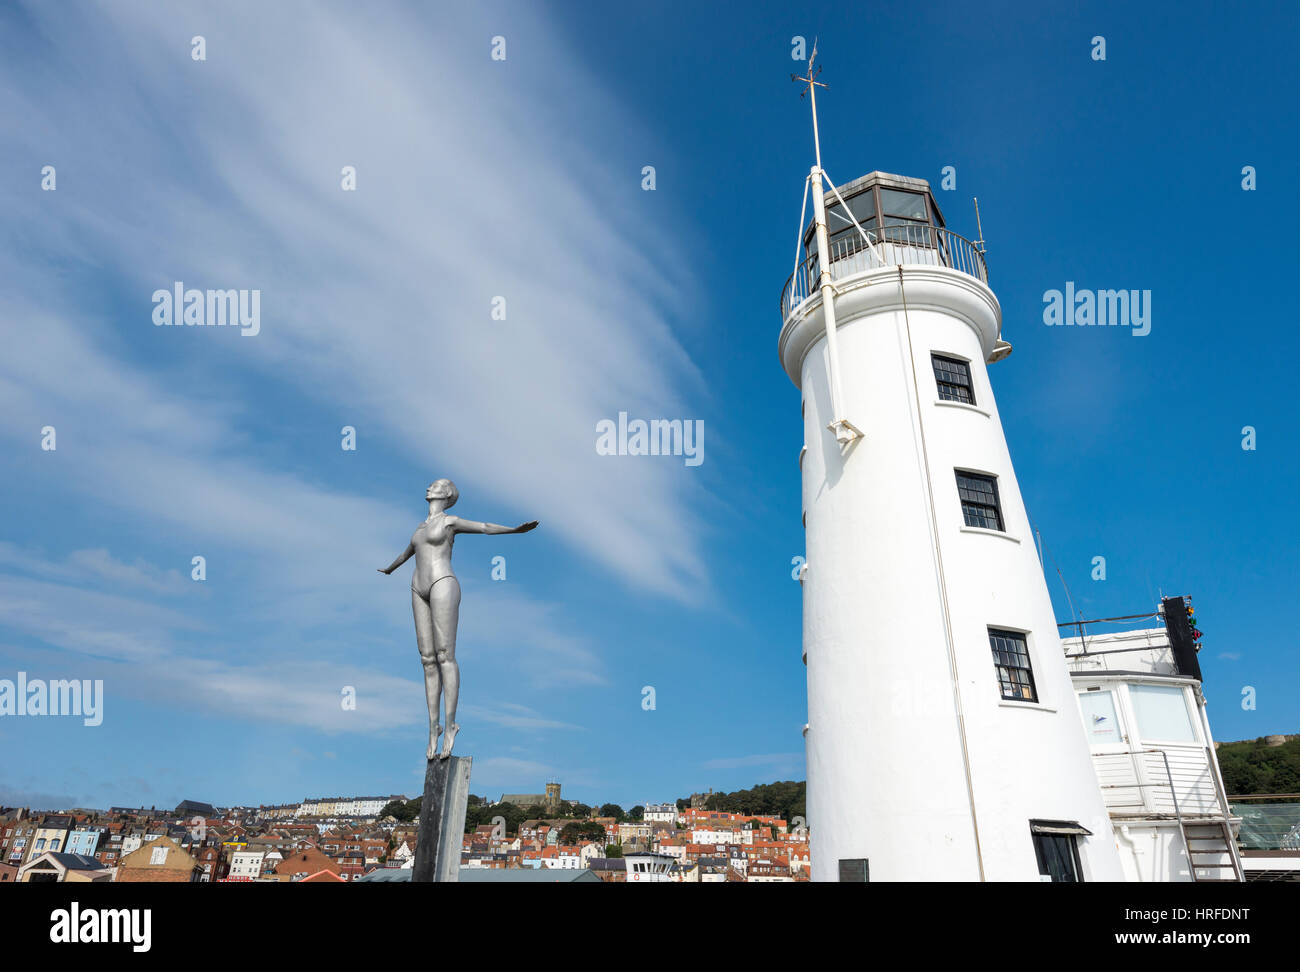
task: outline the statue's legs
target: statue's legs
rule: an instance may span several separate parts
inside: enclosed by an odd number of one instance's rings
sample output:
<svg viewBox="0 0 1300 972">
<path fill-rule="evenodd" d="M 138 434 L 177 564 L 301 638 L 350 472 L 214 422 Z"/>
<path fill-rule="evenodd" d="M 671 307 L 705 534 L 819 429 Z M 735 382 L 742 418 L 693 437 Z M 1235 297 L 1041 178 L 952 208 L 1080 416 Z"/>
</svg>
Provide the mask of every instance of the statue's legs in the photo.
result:
<svg viewBox="0 0 1300 972">
<path fill-rule="evenodd" d="M 458 728 L 456 721 L 459 684 L 459 669 L 455 653 L 461 591 L 457 579 L 453 576 L 447 576 L 434 583 L 429 594 L 429 605 L 432 611 L 434 639 L 434 650 L 444 688 L 447 722 L 447 729 L 443 738 L 441 758 L 449 757 Z"/>
<path fill-rule="evenodd" d="M 417 638 L 417 644 L 424 670 L 426 693 L 429 716 L 429 741 L 426 758 L 432 760 L 437 755 L 436 742 L 441 730 L 438 721 L 441 690 L 441 677 L 435 649 L 435 636 L 433 616 L 429 603 L 412 590 L 412 605 Z"/>
</svg>

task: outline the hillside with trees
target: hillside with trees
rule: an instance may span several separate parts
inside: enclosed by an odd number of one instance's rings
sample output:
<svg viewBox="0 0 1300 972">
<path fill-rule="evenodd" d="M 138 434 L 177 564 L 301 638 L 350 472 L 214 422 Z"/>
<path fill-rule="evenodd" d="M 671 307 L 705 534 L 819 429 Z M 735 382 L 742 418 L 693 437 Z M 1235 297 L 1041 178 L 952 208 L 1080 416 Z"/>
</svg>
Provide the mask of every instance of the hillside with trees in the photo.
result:
<svg viewBox="0 0 1300 972">
<path fill-rule="evenodd" d="M 715 793 L 709 796 L 704 805 L 705 809 L 753 815 L 777 816 L 790 822 L 795 817 L 806 817 L 806 781 L 783 781 L 766 784 L 759 784 L 749 789 L 726 793 Z M 690 799 L 678 799 L 678 809 L 690 806 Z"/>
<path fill-rule="evenodd" d="M 489 804 L 484 797 L 470 794 L 467 801 L 465 831 L 471 834 L 478 826 L 494 823 L 497 817 L 503 818 L 507 835 L 517 834 L 520 823 L 530 819 L 573 820 L 580 826 L 592 815 L 593 808 L 581 803 L 561 801 L 555 814 L 548 813 L 545 807 L 539 805 L 520 807 L 510 803 Z M 400 822 L 412 822 L 417 818 L 422 804 L 422 796 L 405 801 L 392 801 L 381 810 L 380 818 L 391 815 Z M 618 805 L 608 804 L 601 810 L 617 810 L 617 820 L 630 819 L 634 813 L 639 820 L 639 807 L 626 814 Z M 593 834 L 598 829 L 603 837 L 604 829 L 593 825 L 580 832 Z"/>
<path fill-rule="evenodd" d="M 1292 736 L 1280 745 L 1272 744 L 1265 738 L 1220 744 L 1216 751 L 1222 772 L 1227 795 L 1300 793 L 1300 736 Z"/>
</svg>

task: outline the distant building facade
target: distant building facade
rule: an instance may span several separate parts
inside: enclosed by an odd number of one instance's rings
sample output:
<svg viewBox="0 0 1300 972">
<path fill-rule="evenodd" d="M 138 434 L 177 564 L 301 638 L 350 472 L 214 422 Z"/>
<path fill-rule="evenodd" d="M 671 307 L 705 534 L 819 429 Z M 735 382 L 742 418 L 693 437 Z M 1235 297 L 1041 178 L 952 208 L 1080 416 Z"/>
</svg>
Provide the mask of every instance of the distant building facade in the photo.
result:
<svg viewBox="0 0 1300 972">
<path fill-rule="evenodd" d="M 122 857 L 118 866 L 116 881 L 125 883 L 132 882 L 152 882 L 183 883 L 202 880 L 203 872 L 195 858 L 185 851 L 174 841 L 166 837 L 159 837 Z"/>
<path fill-rule="evenodd" d="M 508 803 L 523 808 L 537 806 L 545 808 L 549 814 L 557 812 L 562 801 L 561 794 L 561 784 L 557 782 L 548 782 L 545 787 L 545 794 L 531 794 L 503 793 L 497 803 Z"/>
<path fill-rule="evenodd" d="M 405 802 L 406 798 L 402 795 L 395 794 L 387 796 L 369 796 L 310 798 L 302 802 L 293 813 L 298 817 L 342 817 L 375 818 L 388 803 L 395 801 Z M 270 808 L 277 817 L 286 815 L 287 807 Z"/>
<path fill-rule="evenodd" d="M 675 823 L 678 816 L 678 811 L 675 803 L 663 803 L 659 804 L 649 804 L 645 806 L 643 819 L 648 822 L 654 822 Z"/>
</svg>

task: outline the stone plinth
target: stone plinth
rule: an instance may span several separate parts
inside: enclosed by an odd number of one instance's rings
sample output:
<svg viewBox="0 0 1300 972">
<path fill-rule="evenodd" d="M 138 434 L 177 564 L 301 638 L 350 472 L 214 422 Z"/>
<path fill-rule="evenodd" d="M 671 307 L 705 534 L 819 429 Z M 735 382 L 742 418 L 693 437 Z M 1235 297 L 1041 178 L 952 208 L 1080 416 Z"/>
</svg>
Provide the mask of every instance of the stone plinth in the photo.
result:
<svg viewBox="0 0 1300 972">
<path fill-rule="evenodd" d="M 452 757 L 427 761 L 424 792 L 421 809 L 416 851 L 411 880 L 417 882 L 458 881 L 472 757 Z"/>
</svg>

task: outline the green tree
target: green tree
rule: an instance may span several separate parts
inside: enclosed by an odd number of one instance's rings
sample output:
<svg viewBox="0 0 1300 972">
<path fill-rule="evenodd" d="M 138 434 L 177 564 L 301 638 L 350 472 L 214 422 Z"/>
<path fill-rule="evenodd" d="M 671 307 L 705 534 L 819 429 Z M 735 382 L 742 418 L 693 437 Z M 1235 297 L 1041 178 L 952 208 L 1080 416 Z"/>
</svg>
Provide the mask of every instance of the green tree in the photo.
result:
<svg viewBox="0 0 1300 972">
<path fill-rule="evenodd" d="M 413 821 L 418 814 L 423 797 L 408 801 L 391 801 L 383 807 L 380 813 L 380 818 L 391 815 L 400 822 L 407 823 Z"/>
<path fill-rule="evenodd" d="M 472 833 L 479 825 L 489 823 L 494 815 L 491 809 L 481 802 L 477 804 L 467 802 L 464 833 Z"/>
<path fill-rule="evenodd" d="M 561 830 L 559 838 L 561 843 L 568 845 L 576 844 L 582 840 L 603 840 L 605 836 L 605 828 L 600 824 L 588 821 L 576 822 L 566 824 Z"/>
<path fill-rule="evenodd" d="M 605 858 L 621 858 L 624 856 L 621 846 L 616 844 L 608 844 L 605 848 Z"/>
<path fill-rule="evenodd" d="M 481 817 L 481 823 L 492 823 L 495 817 L 502 817 L 505 821 L 506 835 L 517 835 L 520 823 L 534 815 L 524 809 L 508 802 L 504 802 L 484 808 Z"/>
<path fill-rule="evenodd" d="M 608 802 L 600 807 L 600 816 L 605 817 L 612 817 L 617 822 L 621 822 L 626 819 L 626 815 L 622 807 Z"/>
</svg>

